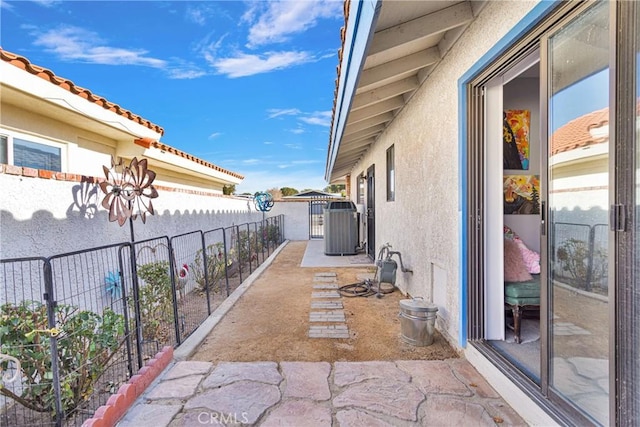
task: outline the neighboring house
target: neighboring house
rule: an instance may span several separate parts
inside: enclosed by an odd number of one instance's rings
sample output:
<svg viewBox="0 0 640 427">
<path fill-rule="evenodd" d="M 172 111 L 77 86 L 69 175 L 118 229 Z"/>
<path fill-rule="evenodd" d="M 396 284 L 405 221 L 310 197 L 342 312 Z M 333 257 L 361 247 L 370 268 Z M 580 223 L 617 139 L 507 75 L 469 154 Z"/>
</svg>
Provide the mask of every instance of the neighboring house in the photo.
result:
<svg viewBox="0 0 640 427">
<path fill-rule="evenodd" d="M 364 207 L 367 251 L 373 257 L 383 242 L 390 242 L 413 274 L 398 274 L 397 284 L 406 294 L 432 301 L 439 307 L 437 327 L 477 368 L 529 424 L 606 425 L 633 425 L 640 416 L 640 313 L 640 222 L 636 217 L 640 146 L 637 106 L 640 34 L 640 3 L 624 1 L 564 2 L 540 1 L 498 1 L 406 2 L 366 0 L 347 1 L 325 178 L 330 183 L 346 183 L 349 197 Z M 525 319 L 530 328 L 528 339 L 515 345 L 505 310 L 503 245 L 505 225 L 519 235 L 529 251 L 539 252 L 541 272 L 531 308 L 540 315 Z M 507 204 L 503 187 L 506 175 L 516 175 L 534 208 L 526 214 L 504 214 Z M 582 274 L 590 268 L 595 251 L 604 265 L 604 284 L 596 292 Z M 506 130 L 506 112 L 527 112 L 517 129 Z M 520 134 L 514 161 L 506 161 L 513 135 Z M 533 184 L 539 177 L 540 185 L 532 195 Z M 594 248 L 585 242 L 603 241 Z"/>
<path fill-rule="evenodd" d="M 223 196 L 222 186 L 242 183 L 242 176 L 160 142 L 164 131 L 161 127 L 55 74 L 49 70 L 33 64 L 25 57 L 0 49 L 0 100 L 1 104 L 0 129 L 0 257 L 49 256 L 57 253 L 129 240 L 129 229 L 107 221 L 106 211 L 100 206 L 104 196 L 96 184 L 104 178 L 103 166 L 110 167 L 112 157 L 127 164 L 134 158 L 147 159 L 149 168 L 157 173 L 154 184 L 160 196 L 152 201 L 157 215 L 135 225 L 136 239 L 175 234 L 198 229 L 209 230 L 217 227 L 257 220 L 261 217 L 246 200 Z"/>
<path fill-rule="evenodd" d="M 308 191 L 303 191 L 291 196 L 286 196 L 282 199 L 291 199 L 298 200 L 302 199 L 335 198 L 339 198 L 343 197 L 339 194 L 332 193 L 328 193 L 323 191 L 313 190 L 306 190 Z"/>
</svg>

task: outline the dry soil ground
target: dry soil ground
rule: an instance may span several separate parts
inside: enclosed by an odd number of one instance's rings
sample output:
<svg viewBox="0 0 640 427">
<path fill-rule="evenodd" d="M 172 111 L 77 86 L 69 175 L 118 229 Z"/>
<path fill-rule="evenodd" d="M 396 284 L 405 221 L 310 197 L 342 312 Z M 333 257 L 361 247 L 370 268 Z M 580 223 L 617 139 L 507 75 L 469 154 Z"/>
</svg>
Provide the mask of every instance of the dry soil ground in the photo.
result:
<svg viewBox="0 0 640 427">
<path fill-rule="evenodd" d="M 398 317 L 400 300 L 406 298 L 398 291 L 378 299 L 373 296 L 366 298 L 342 298 L 350 335 L 350 339 L 312 339 L 307 336 L 310 324 L 309 320 L 314 274 L 322 272 L 336 272 L 338 285 L 358 282 L 358 276 L 372 271 L 365 267 L 333 268 L 301 268 L 300 264 L 306 248 L 306 242 L 289 242 L 272 264 L 254 283 L 204 341 L 191 359 L 205 361 L 355 361 L 419 359 L 424 360 L 434 360 L 458 357 L 456 353 L 437 332 L 432 346 L 417 347 L 404 343 L 401 338 L 400 322 Z"/>
</svg>

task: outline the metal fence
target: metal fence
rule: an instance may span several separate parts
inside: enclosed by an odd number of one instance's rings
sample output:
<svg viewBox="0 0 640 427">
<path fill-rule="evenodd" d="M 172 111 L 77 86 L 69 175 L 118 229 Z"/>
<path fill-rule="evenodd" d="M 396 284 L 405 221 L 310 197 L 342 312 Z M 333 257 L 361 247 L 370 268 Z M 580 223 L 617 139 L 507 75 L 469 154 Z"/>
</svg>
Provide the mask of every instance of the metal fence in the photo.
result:
<svg viewBox="0 0 640 427">
<path fill-rule="evenodd" d="M 51 425 L 80 425 L 151 358 L 165 345 L 179 346 L 284 240 L 284 215 L 261 221 L 207 231 L 196 231 L 172 237 L 160 237 L 139 242 L 116 244 L 43 258 L 28 258 L 0 260 L 0 364 L 0 426 Z M 21 363 L 19 367 L 3 355 L 12 356 Z"/>
<path fill-rule="evenodd" d="M 552 262 L 554 279 L 579 289 L 604 295 L 608 294 L 608 224 L 597 224 L 593 225 L 555 222 L 553 226 L 552 243 Z"/>
</svg>

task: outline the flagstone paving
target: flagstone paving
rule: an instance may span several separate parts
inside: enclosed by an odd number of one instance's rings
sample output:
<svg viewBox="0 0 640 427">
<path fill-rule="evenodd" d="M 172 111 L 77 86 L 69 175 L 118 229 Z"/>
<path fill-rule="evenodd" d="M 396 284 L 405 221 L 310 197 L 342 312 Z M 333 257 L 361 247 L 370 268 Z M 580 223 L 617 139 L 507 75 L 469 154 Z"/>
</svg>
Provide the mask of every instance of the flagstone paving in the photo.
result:
<svg viewBox="0 0 640 427">
<path fill-rule="evenodd" d="M 506 426 L 526 424 L 495 392 L 467 361 L 459 358 L 444 361 L 350 362 L 230 362 L 218 363 L 183 361 L 172 364 L 149 389 L 142 395 L 119 423 L 119 427 L 149 426 L 162 427 L 217 425 L 294 426 L 350 426 Z"/>
</svg>

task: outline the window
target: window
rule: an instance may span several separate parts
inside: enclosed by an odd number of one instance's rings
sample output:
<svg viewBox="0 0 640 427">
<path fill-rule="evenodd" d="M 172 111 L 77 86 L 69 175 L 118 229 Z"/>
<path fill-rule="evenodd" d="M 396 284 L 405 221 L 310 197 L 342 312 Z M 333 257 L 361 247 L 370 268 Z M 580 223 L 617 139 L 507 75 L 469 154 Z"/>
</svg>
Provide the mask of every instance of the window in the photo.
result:
<svg viewBox="0 0 640 427">
<path fill-rule="evenodd" d="M 386 171 L 387 197 L 387 201 L 395 201 L 395 171 L 394 148 L 394 144 L 387 149 L 386 154 L 386 165 L 387 163 Z"/>
<path fill-rule="evenodd" d="M 358 176 L 357 181 L 357 203 L 360 204 L 364 204 L 365 202 L 364 193 L 365 195 L 365 187 L 366 179 L 364 175 L 365 174 L 362 174 Z"/>
<path fill-rule="evenodd" d="M 52 142 L 33 137 L 7 134 L 8 135 L 0 135 L 0 163 L 5 164 L 10 164 L 18 166 L 62 172 L 62 154 L 63 146 Z"/>
<path fill-rule="evenodd" d="M 8 162 L 8 156 L 7 151 L 8 143 L 8 139 L 5 135 L 0 135 L 0 164 L 7 164 Z"/>
</svg>

